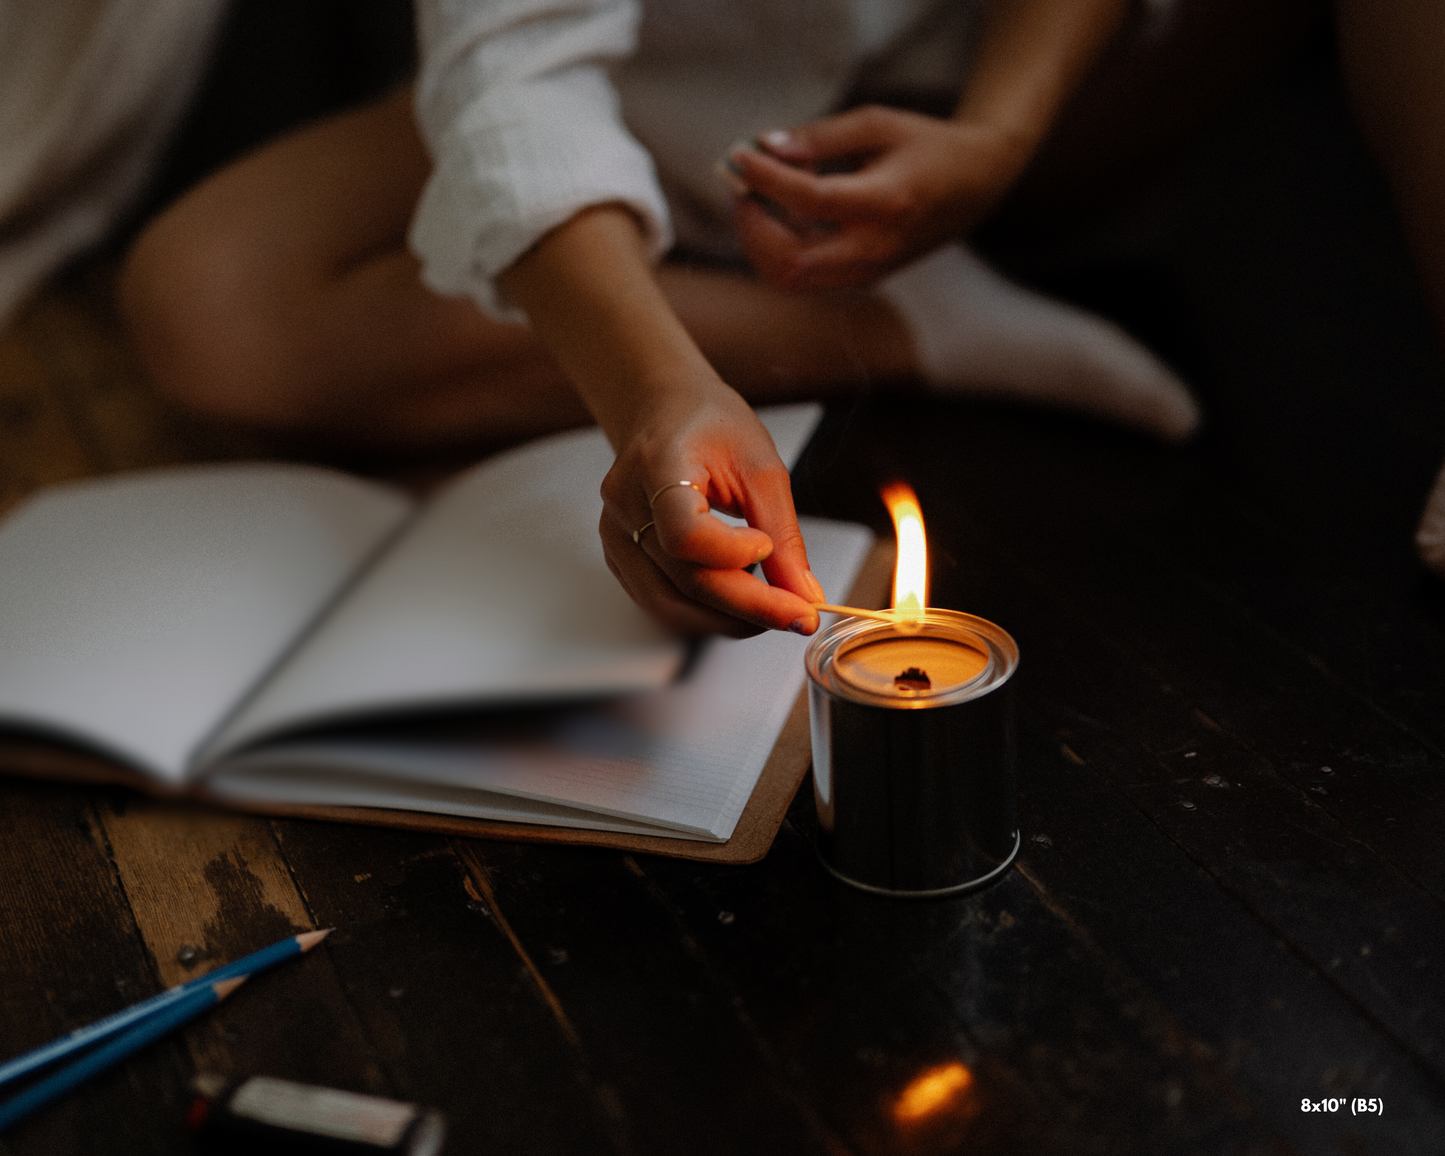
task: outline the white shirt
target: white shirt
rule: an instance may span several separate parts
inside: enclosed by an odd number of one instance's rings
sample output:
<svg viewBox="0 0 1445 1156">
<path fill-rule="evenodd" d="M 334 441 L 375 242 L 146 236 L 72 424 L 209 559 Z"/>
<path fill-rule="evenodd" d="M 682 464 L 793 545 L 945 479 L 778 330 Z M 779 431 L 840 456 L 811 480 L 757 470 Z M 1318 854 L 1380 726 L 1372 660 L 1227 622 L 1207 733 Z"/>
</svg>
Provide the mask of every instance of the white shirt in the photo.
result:
<svg viewBox="0 0 1445 1156">
<path fill-rule="evenodd" d="M 199 80 L 226 5 L 223 0 L 0 0 L 0 326 L 29 290 L 51 270 L 103 237 L 142 189 Z"/>
<path fill-rule="evenodd" d="M 726 191 L 712 169 L 732 141 L 796 124 L 833 112 L 852 87 L 862 63 L 873 77 L 896 76 L 913 87 L 959 92 L 976 3 L 966 0 L 648 0 L 441 0 L 417 0 L 421 65 L 416 92 L 417 115 L 436 165 L 413 218 L 409 239 L 429 286 L 444 295 L 468 295 L 493 317 L 524 320 L 496 289 L 495 278 L 546 233 L 588 205 L 619 202 L 638 215 L 654 260 L 680 239 L 688 249 L 725 257 L 736 255 Z"/>
</svg>

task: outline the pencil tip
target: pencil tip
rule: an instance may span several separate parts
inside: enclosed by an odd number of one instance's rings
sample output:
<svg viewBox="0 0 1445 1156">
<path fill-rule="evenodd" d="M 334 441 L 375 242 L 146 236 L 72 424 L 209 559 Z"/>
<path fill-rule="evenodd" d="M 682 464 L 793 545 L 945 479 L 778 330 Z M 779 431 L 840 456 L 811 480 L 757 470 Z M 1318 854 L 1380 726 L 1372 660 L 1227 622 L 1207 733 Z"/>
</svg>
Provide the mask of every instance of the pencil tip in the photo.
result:
<svg viewBox="0 0 1445 1156">
<path fill-rule="evenodd" d="M 248 976 L 241 976 L 235 978 L 219 981 L 213 984 L 212 987 L 218 1001 L 226 998 L 238 987 L 245 982 Z"/>
<path fill-rule="evenodd" d="M 328 928 L 299 934 L 295 938 L 301 952 L 305 953 L 323 940 L 335 929 Z"/>
</svg>

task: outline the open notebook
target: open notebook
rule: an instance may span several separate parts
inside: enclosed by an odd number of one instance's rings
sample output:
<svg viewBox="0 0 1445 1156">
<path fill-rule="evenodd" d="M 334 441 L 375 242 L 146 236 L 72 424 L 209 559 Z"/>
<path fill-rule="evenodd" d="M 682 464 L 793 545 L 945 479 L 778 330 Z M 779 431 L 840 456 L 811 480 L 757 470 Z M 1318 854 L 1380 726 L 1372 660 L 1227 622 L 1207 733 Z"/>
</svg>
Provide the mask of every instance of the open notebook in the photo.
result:
<svg viewBox="0 0 1445 1156">
<path fill-rule="evenodd" d="M 747 641 L 713 640 L 691 653 L 638 610 L 607 571 L 597 534 L 600 483 L 613 457 L 599 430 L 553 436 L 487 460 L 419 504 L 398 490 L 331 471 L 277 464 L 200 466 L 80 482 L 40 492 L 0 523 L 0 726 L 101 754 L 151 790 L 197 793 L 238 807 L 494 834 L 548 830 L 664 841 L 724 844 L 730 839 L 788 720 L 803 681 L 803 639 L 775 632 Z M 811 564 L 831 599 L 846 597 L 872 542 L 865 527 L 805 519 Z M 819 417 L 817 406 L 793 406 L 762 413 L 784 460 L 794 461 Z M 0 765 L 23 771 L 58 767 L 13 744 Z"/>
</svg>

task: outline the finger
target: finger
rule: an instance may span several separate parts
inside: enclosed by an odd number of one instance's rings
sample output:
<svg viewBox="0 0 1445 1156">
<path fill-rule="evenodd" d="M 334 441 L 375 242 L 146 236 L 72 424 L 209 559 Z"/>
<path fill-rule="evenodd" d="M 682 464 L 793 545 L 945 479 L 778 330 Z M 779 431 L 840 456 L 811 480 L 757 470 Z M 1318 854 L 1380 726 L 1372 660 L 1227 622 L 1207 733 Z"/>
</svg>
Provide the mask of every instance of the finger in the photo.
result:
<svg viewBox="0 0 1445 1156">
<path fill-rule="evenodd" d="M 755 564 L 771 552 L 771 542 L 764 532 L 748 527 L 733 527 L 712 516 L 707 499 L 695 489 L 682 486 L 670 486 L 657 493 L 657 499 L 650 509 L 639 488 L 630 500 L 604 499 L 604 520 L 637 545 L 655 546 L 658 558 L 668 557 L 684 563 L 711 568 L 741 569 Z"/>
<path fill-rule="evenodd" d="M 614 523 L 604 517 L 600 529 L 606 560 L 609 568 L 632 600 L 674 632 L 690 636 L 720 634 L 742 638 L 758 633 L 761 627 L 685 597 L 636 543 Z"/>
<path fill-rule="evenodd" d="M 819 623 L 813 603 L 825 601 L 824 591 L 809 567 L 805 542 L 799 526 L 787 475 L 765 475 L 749 490 L 747 518 L 750 523 L 767 532 L 774 548 L 762 566 L 771 588 L 789 591 L 807 605 L 801 633 L 812 633 Z"/>
<path fill-rule="evenodd" d="M 820 176 L 805 169 L 794 167 L 756 150 L 741 148 L 729 154 L 738 174 L 752 192 L 768 198 L 804 219 L 825 220 L 830 204 L 823 188 L 823 182 L 834 178 Z"/>
<path fill-rule="evenodd" d="M 898 131 L 897 117 L 888 110 L 872 106 L 865 106 L 789 129 L 766 132 L 758 138 L 758 143 L 770 153 L 791 164 L 810 164 L 885 148 L 896 139 Z"/>
<path fill-rule="evenodd" d="M 883 160 L 852 173 L 817 174 L 784 164 L 769 156 L 752 150 L 746 150 L 734 156 L 742 178 L 754 193 L 766 197 L 806 220 L 843 222 L 865 218 L 890 217 L 910 213 L 913 203 L 898 167 Z"/>
<path fill-rule="evenodd" d="M 811 238 L 805 239 L 785 225 L 755 201 L 745 200 L 736 205 L 734 213 L 734 227 L 743 250 L 759 275 L 766 281 L 783 288 L 791 288 L 793 278 L 801 267 Z"/>
<path fill-rule="evenodd" d="M 774 587 L 754 576 L 746 567 L 757 559 L 751 556 L 741 565 L 708 566 L 687 562 L 668 551 L 658 535 L 650 530 L 639 537 L 636 547 L 684 598 L 754 624 L 772 629 L 796 629 L 808 634 L 817 624 L 810 605 L 814 600 L 783 587 Z M 718 531 L 729 537 L 747 535 L 750 540 L 761 539 L 768 547 L 759 553 L 771 555 L 771 539 L 758 529 L 729 527 L 707 515 Z"/>
<path fill-rule="evenodd" d="M 759 276 L 768 283 L 787 290 L 849 288 L 869 285 L 902 261 L 894 259 L 878 260 L 879 240 L 859 225 L 845 226 L 837 232 L 802 238 L 788 230 L 759 208 L 743 204 L 735 211 L 735 228 L 744 251 Z M 891 258 L 891 248 L 883 256 Z"/>
<path fill-rule="evenodd" d="M 666 554 L 681 561 L 709 568 L 724 569 L 740 569 L 758 563 L 771 552 L 772 545 L 766 533 L 755 528 L 729 526 L 711 514 L 707 498 L 689 487 L 671 486 L 657 495 L 650 509 L 655 525 L 657 543 Z"/>
<path fill-rule="evenodd" d="M 746 570 L 719 570 L 696 567 L 678 568 L 678 564 L 665 559 L 659 565 L 684 597 L 768 629 L 785 630 L 808 634 L 817 628 L 817 614 L 811 601 L 791 591 L 770 585 Z"/>
<path fill-rule="evenodd" d="M 636 554 L 619 553 L 631 581 L 650 600 L 643 605 L 656 604 L 671 612 L 666 596 L 635 564 L 640 556 L 646 558 L 683 599 L 709 607 L 726 615 L 770 629 L 790 629 L 809 634 L 817 625 L 811 603 L 817 599 L 765 583 L 743 568 L 756 561 L 756 555 L 746 557 L 740 565 L 706 566 L 685 561 L 669 551 L 653 528 L 640 535 L 633 545 Z M 702 517 L 713 526 L 699 529 L 732 540 L 761 541 L 771 549 L 771 539 L 762 531 L 748 527 L 729 527 L 706 513 Z M 617 524 L 604 516 L 604 523 L 615 533 Z M 791 576 L 796 566 L 786 571 Z"/>
</svg>

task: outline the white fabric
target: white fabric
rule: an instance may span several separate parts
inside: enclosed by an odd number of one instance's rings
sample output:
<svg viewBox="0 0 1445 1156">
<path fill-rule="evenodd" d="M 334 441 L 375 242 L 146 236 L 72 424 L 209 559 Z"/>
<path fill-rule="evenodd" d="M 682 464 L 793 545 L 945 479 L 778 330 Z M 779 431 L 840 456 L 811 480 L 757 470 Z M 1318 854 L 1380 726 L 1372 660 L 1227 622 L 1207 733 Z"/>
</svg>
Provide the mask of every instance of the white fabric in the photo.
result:
<svg viewBox="0 0 1445 1156">
<path fill-rule="evenodd" d="M 668 250 L 675 233 L 687 248 L 726 257 L 737 254 L 728 219 L 727 196 L 712 168 L 732 140 L 815 118 L 837 108 L 864 62 L 956 91 L 962 83 L 965 30 L 974 4 L 934 0 L 657 0 L 417 0 L 421 69 L 416 92 L 418 119 L 436 164 L 411 226 L 410 239 L 428 285 L 444 295 L 469 295 L 493 317 L 522 320 L 496 289 L 494 277 L 552 228 L 588 205 L 615 202 L 629 206 L 642 222 L 653 258 Z"/>
<path fill-rule="evenodd" d="M 1415 543 L 1420 556 L 1435 575 L 1445 578 L 1445 467 L 1442 467 L 1429 495 L 1415 537 Z"/>
<path fill-rule="evenodd" d="M 876 289 L 907 324 L 923 379 L 947 392 L 989 395 L 1083 411 L 1172 440 L 1186 439 L 1198 428 L 1199 408 L 1183 382 L 1147 349 L 1107 319 L 1026 289 L 999 275 L 963 245 L 947 245 L 887 277 Z"/>
<path fill-rule="evenodd" d="M 836 108 L 866 62 L 868 75 L 922 89 L 959 90 L 969 29 L 981 0 L 614 0 L 417 0 L 421 62 L 416 109 L 437 166 L 415 214 L 410 237 L 429 285 L 448 295 L 469 295 L 491 314 L 519 319 L 494 288 L 494 277 L 550 229 L 589 204 L 623 202 L 642 220 L 653 256 L 661 256 L 676 235 L 692 250 L 735 258 L 726 195 L 711 169 L 732 139 L 812 119 Z M 201 76 L 227 0 L 0 0 L 0 325 L 42 277 L 108 233 L 141 192 Z"/>
<path fill-rule="evenodd" d="M 0 264 L 0 326 L 44 275 L 105 235 L 141 192 L 165 143 L 194 93 L 226 0 L 3 0 L 0 4 Z"/>
</svg>

